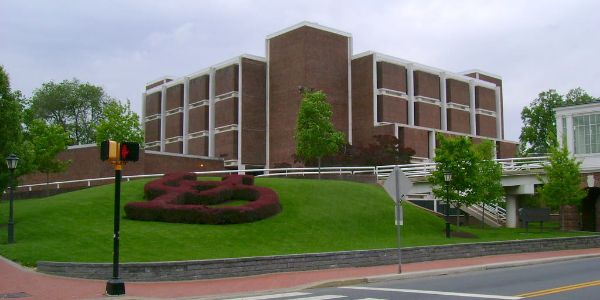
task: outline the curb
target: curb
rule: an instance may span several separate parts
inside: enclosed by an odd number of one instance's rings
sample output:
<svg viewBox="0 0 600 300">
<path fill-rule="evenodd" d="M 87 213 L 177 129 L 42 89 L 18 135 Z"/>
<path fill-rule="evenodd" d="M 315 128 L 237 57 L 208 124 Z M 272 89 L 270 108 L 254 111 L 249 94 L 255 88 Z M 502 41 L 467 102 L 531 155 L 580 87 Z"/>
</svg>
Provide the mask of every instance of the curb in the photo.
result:
<svg viewBox="0 0 600 300">
<path fill-rule="evenodd" d="M 426 271 L 421 271 L 399 274 L 382 275 L 360 278 L 351 278 L 340 280 L 334 280 L 316 283 L 308 286 L 300 287 L 297 289 L 306 289 L 329 288 L 343 286 L 362 284 L 377 283 L 398 280 L 405 280 L 457 274 L 472 272 L 508 268 L 526 266 L 557 262 L 600 257 L 600 253 L 596 254 L 587 254 L 567 256 L 536 259 L 505 262 L 470 266 L 464 267 L 450 268 Z"/>
</svg>

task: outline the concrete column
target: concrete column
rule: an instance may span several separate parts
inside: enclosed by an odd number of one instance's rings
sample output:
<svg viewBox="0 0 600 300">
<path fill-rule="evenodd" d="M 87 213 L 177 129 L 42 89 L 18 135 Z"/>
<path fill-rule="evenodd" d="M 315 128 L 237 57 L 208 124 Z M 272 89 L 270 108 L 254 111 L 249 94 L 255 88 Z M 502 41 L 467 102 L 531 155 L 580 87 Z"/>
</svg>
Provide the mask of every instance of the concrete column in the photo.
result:
<svg viewBox="0 0 600 300">
<path fill-rule="evenodd" d="M 414 126 L 414 104 L 415 100 L 414 89 L 414 67 L 412 64 L 408 64 L 407 67 L 407 80 L 408 102 L 408 121 L 409 125 Z"/>
<path fill-rule="evenodd" d="M 167 89 L 163 84 L 161 94 L 161 115 L 160 136 L 160 151 L 163 152 L 165 151 L 166 128 L 166 99 Z"/>
<path fill-rule="evenodd" d="M 476 111 L 475 102 L 476 104 L 475 97 L 475 85 L 473 80 L 470 80 L 469 83 L 470 113 L 470 126 L 471 131 L 470 131 L 472 135 L 476 135 L 477 134 L 476 129 Z"/>
<path fill-rule="evenodd" d="M 495 93 L 496 113 L 496 118 L 497 138 L 499 139 L 503 139 L 502 116 L 501 94 L 501 90 L 499 86 L 498 85 L 495 89 Z"/>
<path fill-rule="evenodd" d="M 574 134 L 573 119 L 572 115 L 570 115 L 566 117 L 567 129 L 566 127 L 567 133 L 566 131 L 567 139 L 567 143 L 568 149 L 571 154 L 575 154 L 575 150 L 574 146 L 575 146 L 574 138 Z"/>
<path fill-rule="evenodd" d="M 435 156 L 436 142 L 436 138 L 435 136 L 436 132 L 434 131 L 429 131 L 429 157 L 432 161 Z"/>
<path fill-rule="evenodd" d="M 189 154 L 188 145 L 189 123 L 189 81 L 190 81 L 189 77 L 185 77 L 184 81 L 184 85 L 183 118 L 183 131 L 182 135 L 183 141 L 183 154 Z"/>
<path fill-rule="evenodd" d="M 518 223 L 518 205 L 517 196 L 515 195 L 506 195 L 506 215 L 507 213 L 506 220 L 506 227 L 509 228 L 516 228 Z"/>
<path fill-rule="evenodd" d="M 560 147 L 564 147 L 566 145 L 563 145 L 563 134 L 564 136 L 565 132 L 563 132 L 563 117 L 558 117 L 557 115 L 556 120 L 556 127 L 557 137 L 558 143 Z"/>
<path fill-rule="evenodd" d="M 446 83 L 446 76 L 444 72 L 443 71 L 440 75 L 440 89 L 441 111 L 441 129 L 445 131 L 447 130 L 447 104 Z"/>
</svg>

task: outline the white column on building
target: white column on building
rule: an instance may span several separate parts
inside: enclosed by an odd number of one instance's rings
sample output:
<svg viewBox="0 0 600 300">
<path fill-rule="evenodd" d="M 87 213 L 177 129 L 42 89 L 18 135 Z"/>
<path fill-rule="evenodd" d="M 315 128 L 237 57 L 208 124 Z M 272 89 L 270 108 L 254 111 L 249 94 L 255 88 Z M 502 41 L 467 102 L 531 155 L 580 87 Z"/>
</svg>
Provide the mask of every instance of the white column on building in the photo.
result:
<svg viewBox="0 0 600 300">
<path fill-rule="evenodd" d="M 518 207 L 517 202 L 517 196 L 508 194 L 505 196 L 506 202 L 506 227 L 509 228 L 516 228 L 517 226 L 517 222 L 518 218 L 517 211 Z"/>
<path fill-rule="evenodd" d="M 574 145 L 575 147 L 574 134 L 573 119 L 572 115 L 568 115 L 566 118 L 566 127 L 567 133 L 566 131 L 567 139 L 567 144 L 569 152 L 573 154 L 575 153 L 575 150 Z"/>
<path fill-rule="evenodd" d="M 476 129 L 476 121 L 475 92 L 475 84 L 473 80 L 470 80 L 469 83 L 470 113 L 470 126 L 471 130 L 470 131 L 472 135 L 476 135 L 477 134 Z"/>
<path fill-rule="evenodd" d="M 441 111 L 441 129 L 445 131 L 447 130 L 447 103 L 446 82 L 446 75 L 443 71 L 440 74 L 440 89 Z"/>
<path fill-rule="evenodd" d="M 141 115 L 142 121 L 141 119 L 141 123 L 145 128 L 145 120 L 147 116 L 146 113 L 146 101 L 147 93 L 145 92 L 143 93 L 142 94 L 142 110 Z"/>
<path fill-rule="evenodd" d="M 162 85 L 161 98 L 161 115 L 160 136 L 160 151 L 163 152 L 165 151 L 166 129 L 166 108 L 167 90 L 166 86 Z"/>
<path fill-rule="evenodd" d="M 431 132 L 430 130 L 428 135 L 429 139 L 429 158 L 432 159 L 435 157 L 436 141 L 436 133 L 433 129 Z"/>
<path fill-rule="evenodd" d="M 563 116 L 560 116 L 556 115 L 556 127 L 557 137 L 558 143 L 561 148 L 565 146 L 564 144 L 563 146 L 563 139 L 565 132 L 563 132 Z"/>
<path fill-rule="evenodd" d="M 502 131 L 502 114 L 501 93 L 501 88 L 498 86 L 496 86 L 495 91 L 496 112 L 496 120 L 497 138 L 499 139 L 503 139 Z"/>
<path fill-rule="evenodd" d="M 414 68 L 413 64 L 408 64 L 407 67 L 407 80 L 408 102 L 408 124 L 412 126 L 414 126 L 414 104 L 415 100 L 414 89 Z"/>
<path fill-rule="evenodd" d="M 208 157 L 214 157 L 215 155 L 215 97 L 215 69 L 210 67 L 209 80 L 209 124 L 208 147 Z"/>
</svg>

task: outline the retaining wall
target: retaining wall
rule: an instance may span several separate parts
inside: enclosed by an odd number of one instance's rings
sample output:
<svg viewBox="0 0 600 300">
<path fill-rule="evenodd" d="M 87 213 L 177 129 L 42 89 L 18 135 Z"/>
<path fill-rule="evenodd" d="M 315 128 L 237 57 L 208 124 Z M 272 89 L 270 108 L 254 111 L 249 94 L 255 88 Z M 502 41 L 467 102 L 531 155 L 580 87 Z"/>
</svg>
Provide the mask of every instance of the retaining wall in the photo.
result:
<svg viewBox="0 0 600 300">
<path fill-rule="evenodd" d="M 360 267 L 395 264 L 398 262 L 397 249 L 349 251 L 325 253 L 239 258 L 170 262 L 144 263 L 125 263 L 120 265 L 120 272 L 121 278 L 127 281 L 158 281 L 204 279 L 245 276 L 271 273 L 352 267 Z M 494 242 L 403 248 L 402 255 L 403 263 L 504 254 L 590 248 L 600 248 L 600 235 L 594 236 Z M 98 279 L 109 279 L 112 274 L 112 264 L 106 263 L 80 263 L 46 262 L 40 261 L 37 267 L 39 272 L 63 276 Z"/>
</svg>

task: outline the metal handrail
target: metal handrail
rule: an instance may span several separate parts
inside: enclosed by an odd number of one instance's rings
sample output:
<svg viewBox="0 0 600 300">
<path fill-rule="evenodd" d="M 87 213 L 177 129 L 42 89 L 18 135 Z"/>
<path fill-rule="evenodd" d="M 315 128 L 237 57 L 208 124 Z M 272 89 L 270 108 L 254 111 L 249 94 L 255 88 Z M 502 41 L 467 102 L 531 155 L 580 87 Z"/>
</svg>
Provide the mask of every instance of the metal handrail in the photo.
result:
<svg viewBox="0 0 600 300">
<path fill-rule="evenodd" d="M 257 177 L 266 177 L 294 175 L 335 174 L 375 174 L 379 180 L 387 178 L 392 171 L 394 167 L 398 166 L 409 177 L 418 177 L 429 176 L 436 168 L 436 163 L 421 163 L 419 164 L 387 165 L 379 166 L 334 167 L 321 167 L 320 169 L 316 167 L 273 168 L 253 169 L 222 170 L 218 171 L 197 171 L 192 173 L 199 175 L 244 174 L 247 172 L 264 172 Z M 501 164 L 504 171 L 527 170 L 541 169 L 547 161 L 547 157 L 529 157 L 525 158 L 495 159 Z M 55 186 L 59 190 L 61 185 L 73 183 L 80 183 L 85 182 L 90 187 L 92 182 L 113 180 L 113 177 L 103 177 L 101 178 L 95 178 L 52 182 L 23 185 L 17 186 L 17 188 L 26 188 L 31 191 L 33 187 L 42 186 Z M 130 175 L 121 177 L 128 181 L 133 179 L 150 178 L 164 176 L 161 172 L 156 174 Z"/>
</svg>

